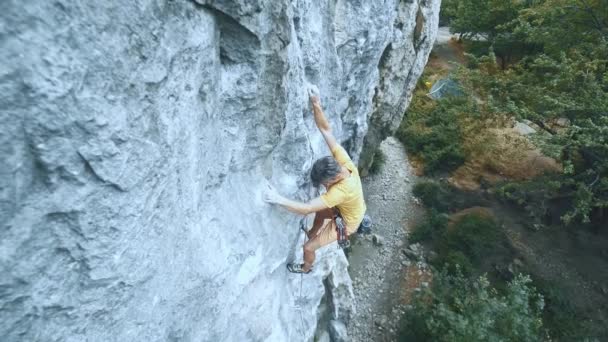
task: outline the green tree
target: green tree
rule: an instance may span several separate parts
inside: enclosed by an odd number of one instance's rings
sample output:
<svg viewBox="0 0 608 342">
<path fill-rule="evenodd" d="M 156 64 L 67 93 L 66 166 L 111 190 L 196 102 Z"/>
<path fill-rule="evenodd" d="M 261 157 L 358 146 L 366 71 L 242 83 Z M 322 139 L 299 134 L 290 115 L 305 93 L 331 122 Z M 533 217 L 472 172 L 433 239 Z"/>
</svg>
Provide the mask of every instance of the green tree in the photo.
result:
<svg viewBox="0 0 608 342">
<path fill-rule="evenodd" d="M 458 342 L 481 341 L 541 341 L 543 337 L 542 324 L 543 299 L 530 284 L 531 280 L 526 276 L 519 275 L 508 284 L 504 294 L 500 294 L 490 286 L 489 281 L 483 276 L 477 279 L 469 279 L 459 273 L 451 275 L 444 271 L 435 277 L 432 289 L 415 299 L 415 306 L 409 313 L 405 320 L 400 333 L 400 341 L 435 341 Z"/>
<path fill-rule="evenodd" d="M 459 33 L 462 38 L 470 38 L 476 36 L 483 37 L 489 41 L 493 41 L 500 35 L 506 32 L 504 26 L 512 21 L 517 17 L 518 11 L 524 7 L 524 1 L 510 0 L 467 0 L 453 1 L 454 0 L 445 2 L 443 8 L 446 16 L 450 17 L 450 28 L 452 32 Z"/>
<path fill-rule="evenodd" d="M 472 61 L 472 70 L 463 69 L 459 76 L 460 82 L 472 92 L 476 93 L 496 113 L 509 113 L 521 119 L 529 119 L 546 131 L 548 136 L 544 141 L 544 149 L 564 165 L 564 173 L 549 180 L 561 184 L 548 200 L 567 204 L 568 208 L 561 216 L 565 223 L 584 222 L 603 222 L 607 218 L 608 191 L 608 2 L 592 0 L 546 0 L 530 2 L 529 6 L 520 10 L 516 19 L 502 27 L 510 30 L 528 44 L 539 46 L 539 50 L 529 54 L 511 68 L 501 71 L 493 54 Z M 570 123 L 567 128 L 558 131 L 550 124 L 559 119 Z"/>
<path fill-rule="evenodd" d="M 460 34 L 461 39 L 467 39 L 474 38 L 482 41 L 475 44 L 486 47 L 493 51 L 500 61 L 503 69 L 525 53 L 536 50 L 535 44 L 531 44 L 521 37 L 518 31 L 513 30 L 513 23 L 518 17 L 518 13 L 528 5 L 529 1 L 515 0 L 452 0 L 443 4 L 444 16 L 450 19 L 450 31 Z"/>
<path fill-rule="evenodd" d="M 452 171 L 462 165 L 465 159 L 465 154 L 462 147 L 462 134 L 458 119 L 459 114 L 462 110 L 474 108 L 472 102 L 462 98 L 448 98 L 440 100 L 432 106 L 425 106 L 419 103 L 427 99 L 415 99 L 407 113 L 407 119 L 403 121 L 396 133 L 397 138 L 401 140 L 409 151 L 419 156 L 424 162 L 425 173 L 429 174 Z"/>
</svg>

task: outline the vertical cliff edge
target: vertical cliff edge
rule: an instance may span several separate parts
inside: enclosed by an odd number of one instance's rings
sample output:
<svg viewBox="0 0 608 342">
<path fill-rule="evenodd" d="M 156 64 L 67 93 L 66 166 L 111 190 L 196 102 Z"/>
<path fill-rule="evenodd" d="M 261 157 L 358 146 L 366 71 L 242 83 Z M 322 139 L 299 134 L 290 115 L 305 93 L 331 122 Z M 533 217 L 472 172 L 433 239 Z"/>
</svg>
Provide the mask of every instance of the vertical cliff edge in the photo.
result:
<svg viewBox="0 0 608 342">
<path fill-rule="evenodd" d="M 284 263 L 301 256 L 302 237 L 297 216 L 260 201 L 265 181 L 274 184 L 282 194 L 305 201 L 316 195 L 307 174 L 314 160 L 329 153 L 314 125 L 306 93 L 307 83 L 319 86 L 322 104 L 337 135 L 350 154 L 366 168 L 378 143 L 399 123 L 435 39 L 440 0 L 380 1 L 314 0 L 247 0 L 40 1 L 5 1 L 0 6 L 0 159 L 0 335 L 3 341 L 312 341 L 321 316 L 348 326 L 353 309 L 351 284 L 344 255 L 335 245 L 319 251 L 314 273 L 303 277 L 287 273 Z"/>
</svg>

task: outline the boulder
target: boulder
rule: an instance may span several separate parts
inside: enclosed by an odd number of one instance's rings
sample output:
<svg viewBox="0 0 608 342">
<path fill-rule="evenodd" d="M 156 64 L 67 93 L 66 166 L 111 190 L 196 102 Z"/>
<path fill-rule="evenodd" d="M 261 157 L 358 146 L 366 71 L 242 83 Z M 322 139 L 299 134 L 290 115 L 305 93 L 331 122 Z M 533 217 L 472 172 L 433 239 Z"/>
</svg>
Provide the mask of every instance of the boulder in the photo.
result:
<svg viewBox="0 0 608 342">
<path fill-rule="evenodd" d="M 537 132 L 536 131 L 536 130 L 525 123 L 523 122 L 516 122 L 513 128 L 518 134 L 523 135 L 529 135 Z"/>
<path fill-rule="evenodd" d="M 385 241 L 385 238 L 377 234 L 372 234 L 372 240 L 375 246 L 380 246 L 384 245 Z"/>
</svg>

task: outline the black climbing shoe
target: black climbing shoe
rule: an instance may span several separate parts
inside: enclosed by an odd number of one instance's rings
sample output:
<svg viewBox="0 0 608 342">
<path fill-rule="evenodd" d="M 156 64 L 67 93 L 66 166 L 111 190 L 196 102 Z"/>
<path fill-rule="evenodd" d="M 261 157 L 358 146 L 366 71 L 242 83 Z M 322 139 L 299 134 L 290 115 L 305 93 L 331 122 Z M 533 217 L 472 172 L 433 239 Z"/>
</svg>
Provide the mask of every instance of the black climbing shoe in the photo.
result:
<svg viewBox="0 0 608 342">
<path fill-rule="evenodd" d="M 286 265 L 289 272 L 296 273 L 304 273 L 306 274 L 311 272 L 312 270 L 312 268 L 310 269 L 306 272 L 304 272 L 304 264 L 290 263 L 289 263 Z"/>
</svg>

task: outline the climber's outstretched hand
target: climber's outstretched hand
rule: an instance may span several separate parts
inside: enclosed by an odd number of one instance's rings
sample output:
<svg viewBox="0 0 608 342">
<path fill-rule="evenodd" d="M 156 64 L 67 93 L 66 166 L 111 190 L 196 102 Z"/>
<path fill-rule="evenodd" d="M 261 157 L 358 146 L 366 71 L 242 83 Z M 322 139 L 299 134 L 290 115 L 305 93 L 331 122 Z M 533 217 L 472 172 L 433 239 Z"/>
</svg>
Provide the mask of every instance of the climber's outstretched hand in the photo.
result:
<svg viewBox="0 0 608 342">
<path fill-rule="evenodd" d="M 311 102 L 311 104 L 315 105 L 315 102 L 320 105 L 319 98 L 319 91 L 317 87 L 315 85 L 309 84 L 307 89 L 307 93 Z M 313 97 L 315 100 L 317 101 L 313 101 Z"/>
<path fill-rule="evenodd" d="M 282 196 L 276 191 L 272 185 L 268 184 L 264 190 L 263 195 L 263 200 L 268 203 L 274 204 L 278 204 L 284 207 L 290 211 L 298 214 L 305 215 L 322 210 L 326 209 L 328 208 L 321 198 L 316 198 L 307 203 L 303 203 L 298 201 L 291 200 L 287 198 Z"/>
<path fill-rule="evenodd" d="M 333 151 L 337 145 L 337 142 L 332 132 L 331 127 L 321 107 L 320 101 L 318 95 L 309 89 L 308 93 L 310 101 L 312 106 L 314 119 L 317 126 L 324 138 L 330 150 Z"/>
<path fill-rule="evenodd" d="M 263 200 L 268 203 L 275 204 L 281 204 L 283 198 L 276 190 L 272 185 L 268 184 L 266 188 L 263 193 Z"/>
<path fill-rule="evenodd" d="M 317 108 L 317 109 L 321 110 L 321 106 L 319 97 L 311 92 L 309 94 L 309 99 L 313 109 Z"/>
</svg>

